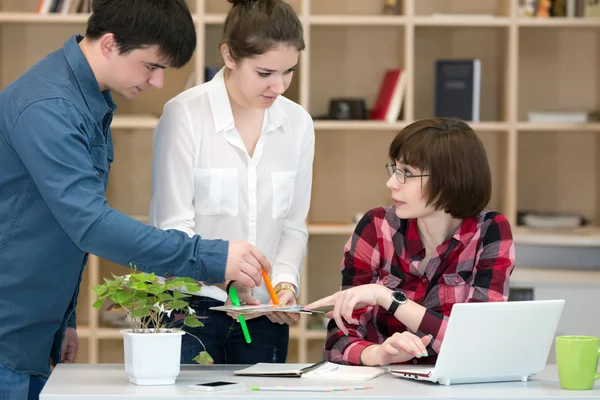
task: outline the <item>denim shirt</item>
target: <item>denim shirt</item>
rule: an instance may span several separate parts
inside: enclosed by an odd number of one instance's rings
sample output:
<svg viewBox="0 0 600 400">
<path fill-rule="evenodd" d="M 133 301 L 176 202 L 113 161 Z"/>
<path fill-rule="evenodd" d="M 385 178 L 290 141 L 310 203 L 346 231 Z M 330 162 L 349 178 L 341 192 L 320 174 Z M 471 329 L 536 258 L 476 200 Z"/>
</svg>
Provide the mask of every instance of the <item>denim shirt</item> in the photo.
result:
<svg viewBox="0 0 600 400">
<path fill-rule="evenodd" d="M 218 240 L 203 240 L 176 230 L 164 231 L 141 223 L 109 207 L 105 195 L 110 167 L 113 157 L 113 146 L 110 125 L 115 105 L 109 92 L 102 92 L 89 65 L 78 44 L 82 37 L 74 36 L 66 41 L 63 48 L 47 56 L 0 93 L 0 270 L 0 363 L 14 371 L 35 375 L 49 376 L 49 358 L 55 363 L 59 361 L 65 326 L 74 326 L 74 313 L 83 269 L 89 252 L 121 265 L 134 264 L 140 270 L 163 276 L 185 276 L 210 283 L 223 282 L 229 242 Z"/>
</svg>

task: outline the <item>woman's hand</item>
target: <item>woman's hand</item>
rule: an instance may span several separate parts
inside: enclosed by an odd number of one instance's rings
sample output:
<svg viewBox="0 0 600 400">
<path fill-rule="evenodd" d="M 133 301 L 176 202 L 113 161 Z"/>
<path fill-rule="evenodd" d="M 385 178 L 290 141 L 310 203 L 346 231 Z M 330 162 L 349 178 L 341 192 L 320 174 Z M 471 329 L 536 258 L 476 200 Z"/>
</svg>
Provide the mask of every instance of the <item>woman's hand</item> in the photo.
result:
<svg viewBox="0 0 600 400">
<path fill-rule="evenodd" d="M 273 323 L 286 324 L 290 325 L 299 320 L 300 316 L 300 313 L 294 313 L 274 312 L 266 314 L 267 318 Z M 283 289 L 277 293 L 280 305 L 293 306 L 297 304 L 296 300 L 295 295 L 291 290 Z M 268 304 L 273 304 L 271 300 Z"/>
<path fill-rule="evenodd" d="M 354 310 L 370 306 L 375 306 L 380 305 L 384 296 L 391 296 L 391 290 L 384 286 L 377 284 L 368 284 L 354 287 L 340 291 L 332 295 L 316 301 L 306 306 L 305 309 L 315 309 L 330 306 L 334 306 L 333 311 L 328 312 L 327 316 L 334 319 L 338 327 L 344 334 L 348 335 L 348 330 L 344 324 L 344 320 L 350 324 L 358 325 L 359 321 L 352 316 Z"/>
<path fill-rule="evenodd" d="M 402 333 L 396 333 L 387 339 L 380 345 L 374 345 L 366 348 L 361 356 L 361 361 L 366 365 L 386 365 L 404 362 L 416 357 L 416 358 L 427 357 L 428 355 L 426 348 L 432 340 L 432 336 L 428 335 L 421 338 L 410 332 L 406 331 Z"/>
</svg>

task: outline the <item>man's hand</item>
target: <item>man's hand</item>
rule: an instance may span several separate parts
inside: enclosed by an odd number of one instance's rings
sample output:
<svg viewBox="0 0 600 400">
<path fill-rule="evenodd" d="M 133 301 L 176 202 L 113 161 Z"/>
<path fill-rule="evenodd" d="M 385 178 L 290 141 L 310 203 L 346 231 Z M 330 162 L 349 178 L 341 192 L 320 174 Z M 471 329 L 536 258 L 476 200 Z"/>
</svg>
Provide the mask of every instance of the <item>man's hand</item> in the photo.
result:
<svg viewBox="0 0 600 400">
<path fill-rule="evenodd" d="M 247 287 L 252 288 L 260 285 L 262 281 L 262 267 L 269 273 L 271 272 L 271 266 L 267 258 L 259 249 L 247 242 L 243 241 L 233 241 L 229 243 L 228 256 L 226 265 L 225 280 L 234 280 Z"/>
<path fill-rule="evenodd" d="M 71 327 L 67 327 L 65 331 L 62 348 L 61 355 L 62 363 L 74 363 L 77 355 L 79 346 L 78 335 L 76 329 Z"/>
</svg>

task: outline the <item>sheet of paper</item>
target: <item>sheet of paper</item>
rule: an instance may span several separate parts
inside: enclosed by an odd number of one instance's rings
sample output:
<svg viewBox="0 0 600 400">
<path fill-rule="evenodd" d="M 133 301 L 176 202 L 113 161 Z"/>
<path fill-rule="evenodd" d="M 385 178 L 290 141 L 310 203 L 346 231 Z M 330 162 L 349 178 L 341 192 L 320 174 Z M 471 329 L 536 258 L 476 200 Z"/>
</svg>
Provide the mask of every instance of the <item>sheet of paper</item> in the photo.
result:
<svg viewBox="0 0 600 400">
<path fill-rule="evenodd" d="M 299 313 L 303 314 L 324 313 L 327 311 L 321 310 L 305 310 L 303 305 L 286 306 L 284 305 L 260 304 L 262 305 L 251 305 L 229 306 L 221 306 L 211 307 L 210 310 L 238 313 L 241 314 L 248 314 L 259 313 L 276 312 Z"/>
</svg>

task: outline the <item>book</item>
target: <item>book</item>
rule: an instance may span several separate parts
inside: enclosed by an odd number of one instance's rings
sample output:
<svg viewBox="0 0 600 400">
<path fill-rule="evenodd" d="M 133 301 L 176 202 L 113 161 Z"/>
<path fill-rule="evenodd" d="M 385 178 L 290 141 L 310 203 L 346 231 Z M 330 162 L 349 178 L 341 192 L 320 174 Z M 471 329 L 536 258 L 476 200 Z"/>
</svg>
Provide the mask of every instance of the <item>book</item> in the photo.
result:
<svg viewBox="0 0 600 400">
<path fill-rule="evenodd" d="M 480 59 L 457 59 L 455 60 L 437 60 L 435 64 L 435 91 L 434 96 L 435 100 L 434 111 L 435 118 L 446 117 L 450 117 L 459 118 L 465 121 L 479 122 L 480 118 L 481 65 Z"/>
<path fill-rule="evenodd" d="M 356 366 L 340 365 L 326 361 L 322 361 L 315 364 L 288 364 L 266 363 L 259 363 L 241 370 L 234 371 L 234 375 L 247 376 L 278 377 L 295 377 L 307 379 L 322 379 L 329 380 L 333 379 L 346 380 L 370 380 L 375 378 L 388 372 L 389 368 L 377 367 Z"/>
<path fill-rule="evenodd" d="M 407 81 L 407 75 L 400 69 L 388 69 L 384 74 L 375 103 L 370 115 L 370 120 L 383 120 L 389 123 L 392 123 L 398 120 L 402 106 L 405 88 Z"/>
</svg>

